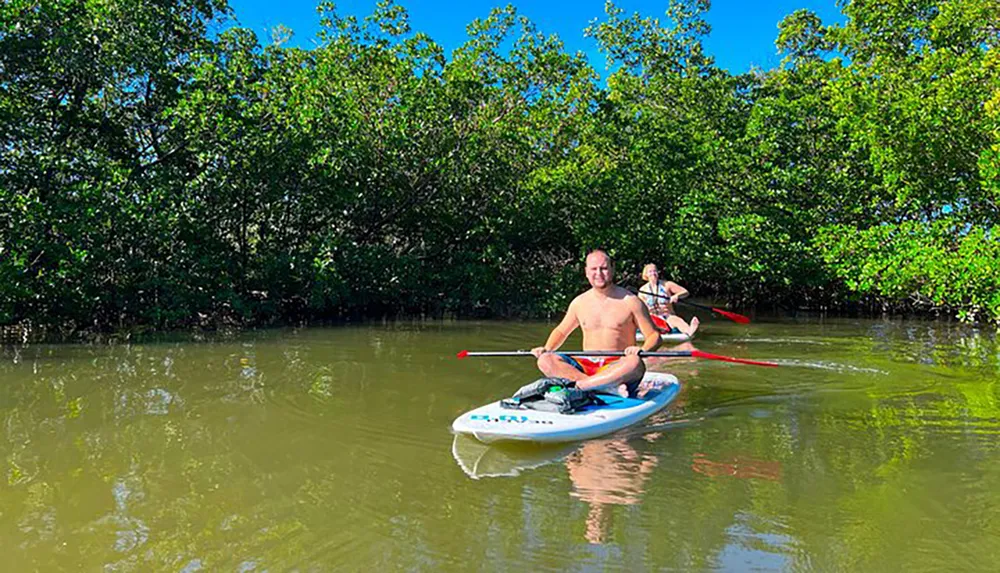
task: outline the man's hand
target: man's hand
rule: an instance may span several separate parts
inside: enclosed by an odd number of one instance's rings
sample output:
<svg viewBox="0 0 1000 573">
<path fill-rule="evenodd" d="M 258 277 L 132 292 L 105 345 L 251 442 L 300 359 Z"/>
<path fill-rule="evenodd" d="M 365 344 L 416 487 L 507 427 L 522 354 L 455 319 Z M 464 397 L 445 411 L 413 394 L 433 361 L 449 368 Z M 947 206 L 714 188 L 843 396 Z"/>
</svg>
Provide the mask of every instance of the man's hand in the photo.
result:
<svg viewBox="0 0 1000 573">
<path fill-rule="evenodd" d="M 541 346 L 531 349 L 531 353 L 537 358 L 538 358 L 543 354 L 548 352 L 550 352 L 543 347 L 545 346 Z"/>
<path fill-rule="evenodd" d="M 640 346 L 630 346 L 626 348 L 623 351 L 626 356 L 631 356 L 638 355 L 642 349 Z"/>
</svg>

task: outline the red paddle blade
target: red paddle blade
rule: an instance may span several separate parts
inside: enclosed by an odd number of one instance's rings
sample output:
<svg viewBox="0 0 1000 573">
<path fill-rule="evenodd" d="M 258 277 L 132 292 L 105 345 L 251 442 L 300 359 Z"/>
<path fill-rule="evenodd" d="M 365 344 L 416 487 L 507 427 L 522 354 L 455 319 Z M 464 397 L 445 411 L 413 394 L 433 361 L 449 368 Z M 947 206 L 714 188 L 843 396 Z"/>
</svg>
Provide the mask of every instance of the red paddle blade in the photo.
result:
<svg viewBox="0 0 1000 573">
<path fill-rule="evenodd" d="M 463 350 L 457 353 L 457 357 L 458 359 L 462 359 L 468 356 L 468 352 L 467 350 Z"/>
<path fill-rule="evenodd" d="M 776 367 L 780 365 L 775 363 L 750 360 L 718 355 L 713 354 L 697 350 L 691 350 L 691 356 L 700 358 L 752 365 L 771 367 Z"/>
<path fill-rule="evenodd" d="M 717 308 L 713 307 L 711 310 L 735 322 L 743 324 L 748 324 L 751 322 L 749 318 L 743 315 L 727 311 Z"/>
</svg>

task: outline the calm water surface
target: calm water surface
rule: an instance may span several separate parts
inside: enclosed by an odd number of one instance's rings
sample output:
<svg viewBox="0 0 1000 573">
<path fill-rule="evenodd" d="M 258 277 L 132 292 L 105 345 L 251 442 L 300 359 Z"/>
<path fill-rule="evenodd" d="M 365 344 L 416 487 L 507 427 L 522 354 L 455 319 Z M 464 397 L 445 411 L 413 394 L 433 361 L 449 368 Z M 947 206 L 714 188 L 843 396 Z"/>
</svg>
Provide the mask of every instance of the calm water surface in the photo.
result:
<svg viewBox="0 0 1000 573">
<path fill-rule="evenodd" d="M 696 346 L 708 352 L 778 361 L 778 370 L 697 360 L 659 364 L 686 383 L 676 403 L 641 426 L 602 439 L 553 448 L 488 448 L 449 433 L 450 421 L 466 410 L 506 395 L 536 377 L 531 361 L 522 358 L 454 359 L 457 350 L 522 350 L 542 342 L 551 324 L 517 322 L 439 322 L 273 331 L 198 341 L 159 341 L 118 346 L 35 345 L 5 348 L 0 356 L 0 464 L 0 542 L 5 570 L 226 571 L 507 571 L 702 570 L 995 571 L 1000 560 L 1000 399 L 996 335 L 950 324 L 843 320 L 759 321 L 749 327 L 709 320 Z"/>
</svg>

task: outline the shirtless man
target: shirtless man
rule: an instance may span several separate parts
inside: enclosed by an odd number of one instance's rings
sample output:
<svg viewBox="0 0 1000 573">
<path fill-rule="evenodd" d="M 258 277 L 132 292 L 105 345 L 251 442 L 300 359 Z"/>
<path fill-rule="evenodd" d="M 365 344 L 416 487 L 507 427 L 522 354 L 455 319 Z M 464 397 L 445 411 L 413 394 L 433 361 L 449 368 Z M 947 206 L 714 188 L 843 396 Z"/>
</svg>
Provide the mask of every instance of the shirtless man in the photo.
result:
<svg viewBox="0 0 1000 573">
<path fill-rule="evenodd" d="M 577 388 L 585 390 L 599 389 L 614 390 L 624 396 L 635 396 L 646 368 L 638 352 L 655 350 L 660 344 L 660 336 L 651 319 L 646 306 L 637 297 L 613 282 L 613 262 L 604 250 L 594 250 L 586 256 L 585 273 L 592 288 L 577 297 L 570 303 L 566 315 L 549 336 L 544 346 L 533 348 L 532 352 L 537 358 L 538 369 L 547 377 L 560 377 L 575 381 Z M 590 358 L 566 356 L 555 352 L 578 326 L 583 330 L 583 351 L 624 351 L 625 357 Z M 642 347 L 636 346 L 635 333 L 638 328 L 646 338 Z"/>
</svg>

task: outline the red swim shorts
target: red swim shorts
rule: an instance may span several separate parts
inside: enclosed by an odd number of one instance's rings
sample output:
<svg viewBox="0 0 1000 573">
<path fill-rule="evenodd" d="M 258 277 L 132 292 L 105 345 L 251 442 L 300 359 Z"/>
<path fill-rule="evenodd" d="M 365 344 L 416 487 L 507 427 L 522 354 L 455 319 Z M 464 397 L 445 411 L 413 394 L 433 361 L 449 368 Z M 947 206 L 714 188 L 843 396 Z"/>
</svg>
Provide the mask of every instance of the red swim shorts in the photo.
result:
<svg viewBox="0 0 1000 573">
<path fill-rule="evenodd" d="M 559 354 L 560 358 L 567 363 L 580 371 L 586 375 L 591 376 L 599 372 L 612 363 L 622 358 L 618 356 L 606 357 L 594 357 L 594 358 L 579 356 L 575 357 L 563 354 Z"/>
</svg>

